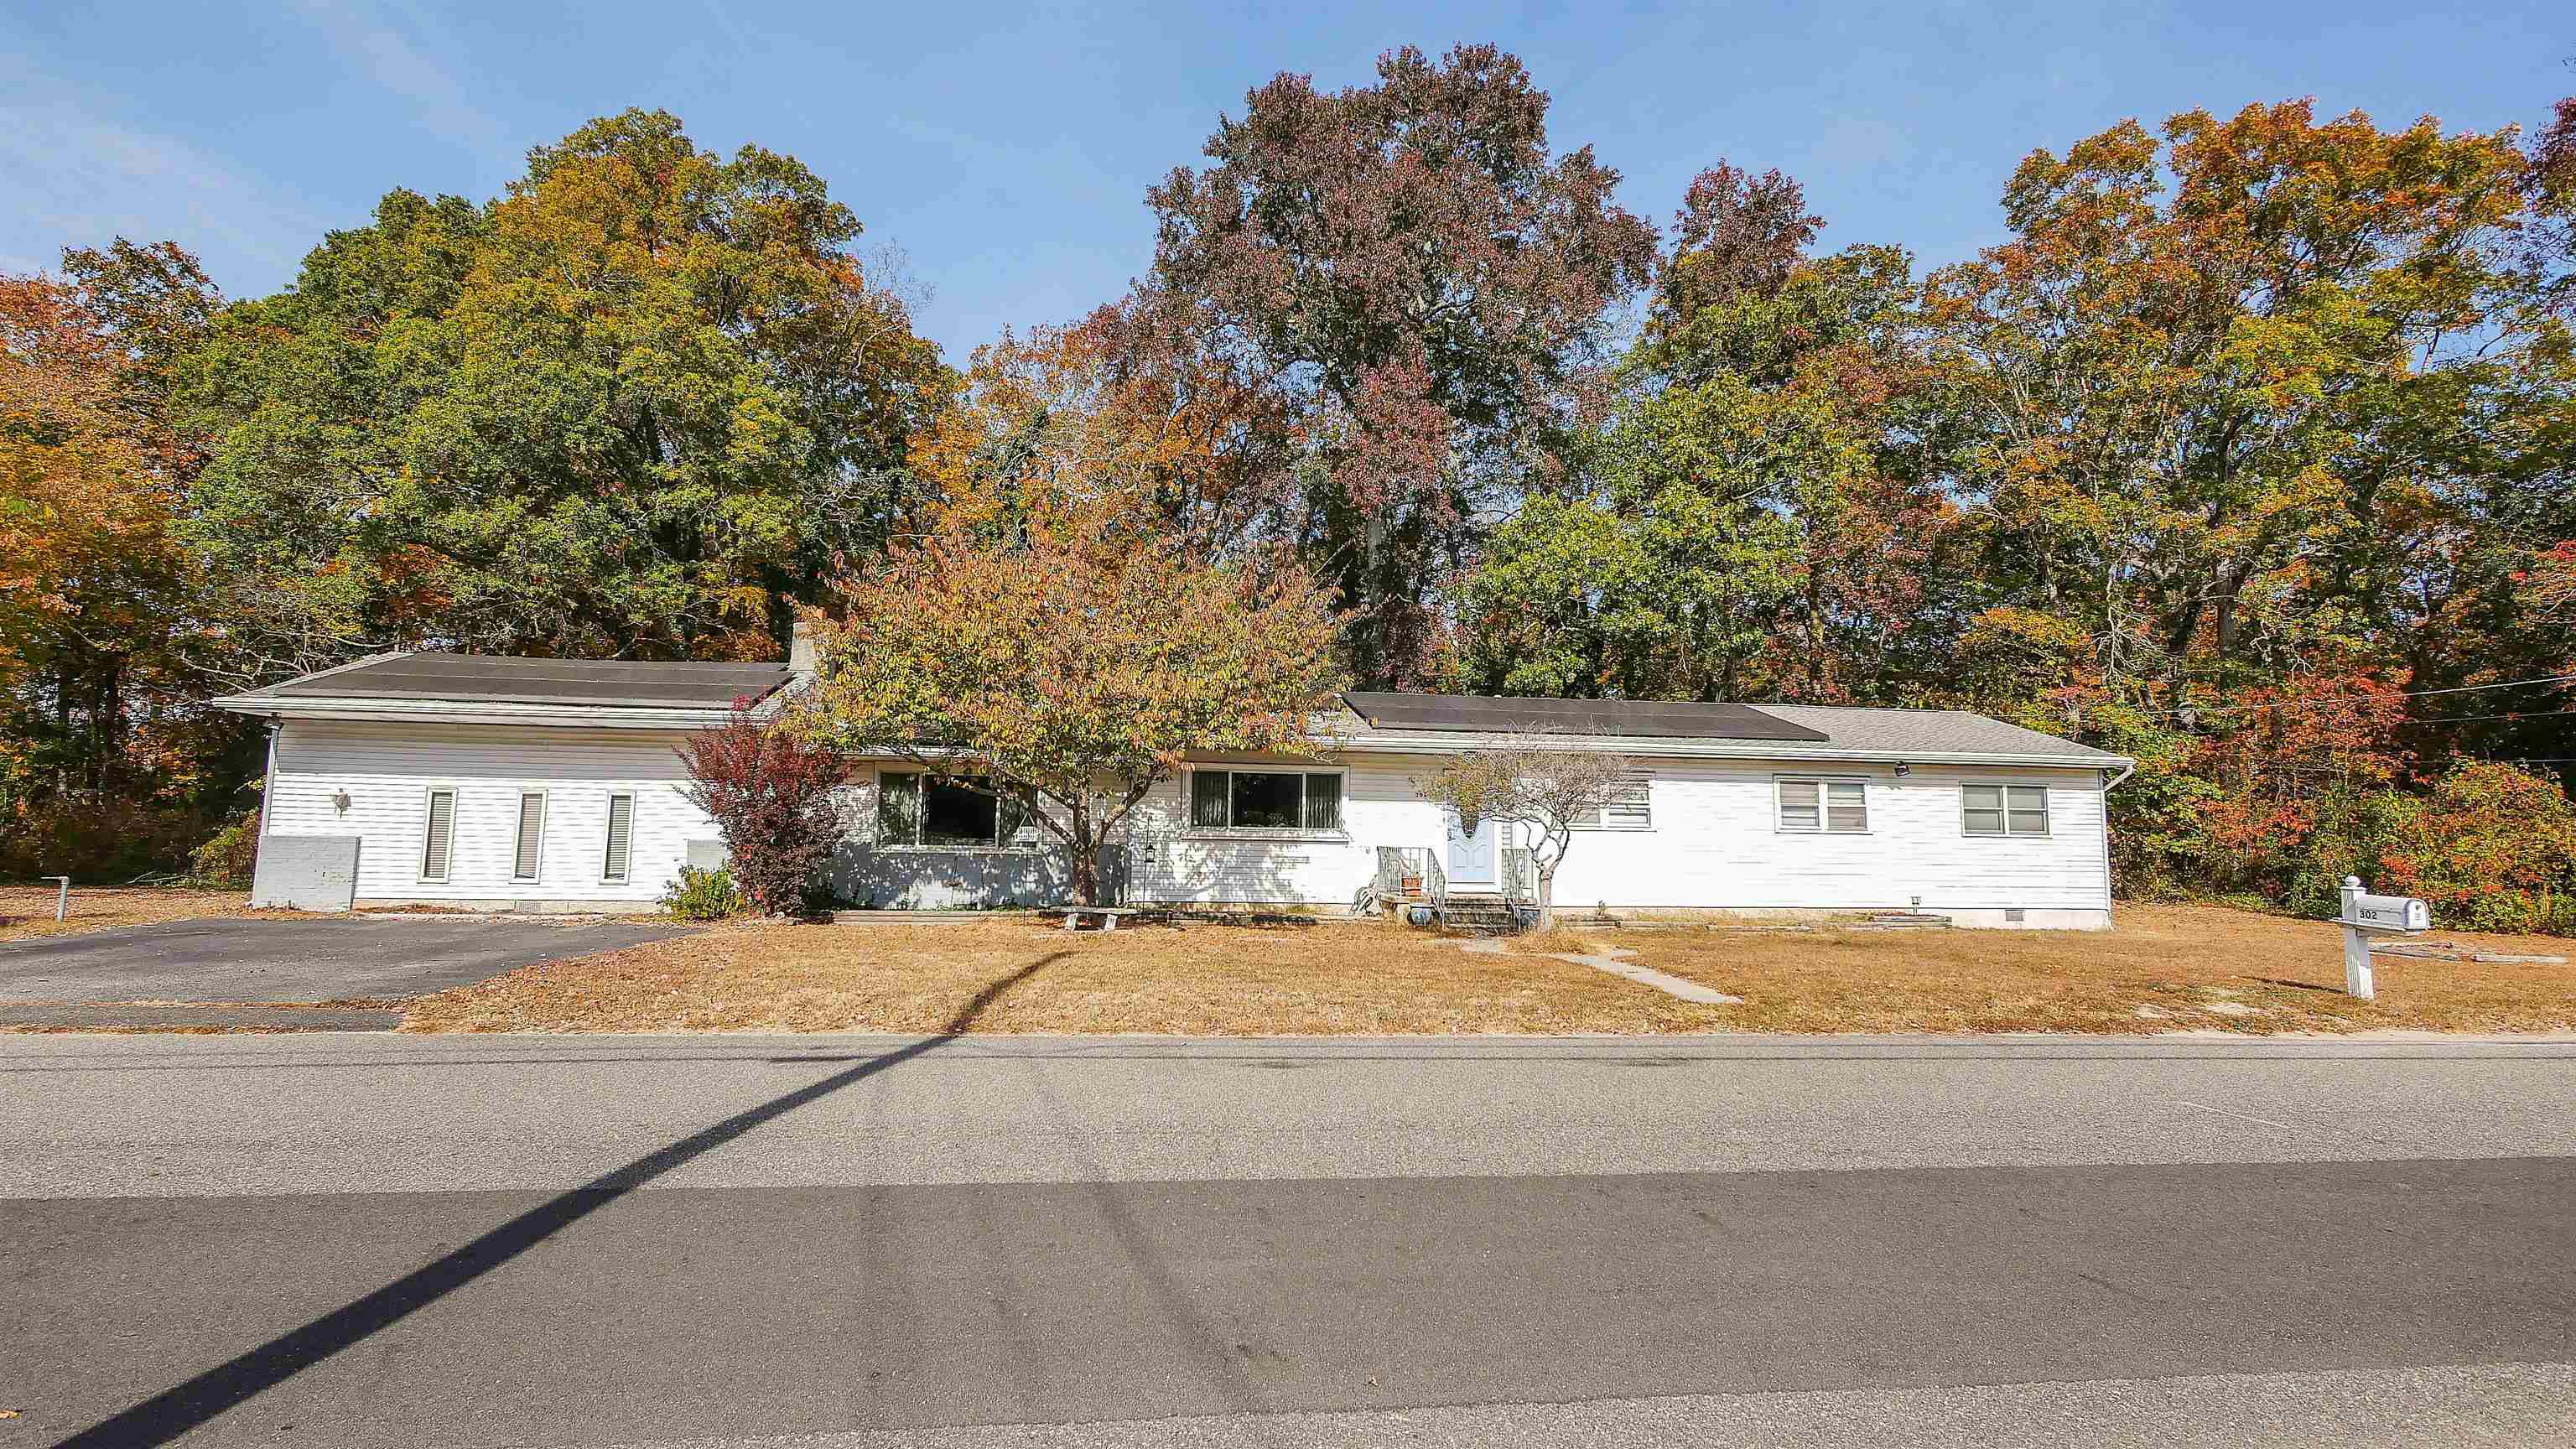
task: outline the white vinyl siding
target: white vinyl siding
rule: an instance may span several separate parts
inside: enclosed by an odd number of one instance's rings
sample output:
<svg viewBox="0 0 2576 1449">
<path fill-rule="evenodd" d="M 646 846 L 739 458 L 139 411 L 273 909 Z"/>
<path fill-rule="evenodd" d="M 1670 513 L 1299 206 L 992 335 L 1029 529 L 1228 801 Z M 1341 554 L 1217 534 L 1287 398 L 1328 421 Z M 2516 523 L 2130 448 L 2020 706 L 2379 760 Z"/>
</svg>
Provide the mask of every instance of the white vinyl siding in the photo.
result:
<svg viewBox="0 0 2576 1449">
<path fill-rule="evenodd" d="M 1776 830 L 1795 833 L 1861 834 L 1869 831 L 1866 781 L 1843 778 L 1782 778 L 1776 781 Z"/>
<path fill-rule="evenodd" d="M 281 727 L 267 827 L 271 834 L 360 837 L 358 900 L 489 905 L 561 901 L 649 909 L 686 858 L 689 843 L 718 833 L 686 793 L 676 731 L 290 720 Z M 1801 770 L 1793 760 L 1713 760 L 1651 756 L 1652 830 L 1587 832 L 1576 838 L 1557 876 L 1558 902 L 1618 909 L 2026 909 L 2030 919 L 2109 909 L 2099 769 L 1917 765 L 1903 778 L 1881 768 L 1865 777 L 1866 834 L 1776 834 L 1781 779 L 1863 779 L 1863 769 Z M 1311 762 L 1210 761 L 1198 769 L 1324 773 L 1338 779 L 1339 832 L 1203 831 L 1190 826 L 1189 772 L 1155 787 L 1132 818 L 1124 845 L 1133 900 L 1286 904 L 1340 911 L 1373 876 L 1378 846 L 1439 849 L 1444 817 L 1411 783 L 1439 768 L 1438 757 L 1359 753 L 1318 772 Z M 1055 857 L 1041 850 L 888 853 L 850 896 L 883 904 L 970 904 L 997 897 L 1008 880 L 1028 899 L 1061 900 L 1061 891 L 1032 875 Z M 2048 834 L 1971 837 L 1962 832 L 1963 784 L 2003 784 L 2044 789 Z M 543 790 L 554 827 L 544 833 L 538 882 L 512 881 L 514 825 L 521 794 Z M 603 834 L 617 798 L 629 798 L 627 878 L 605 881 Z M 876 803 L 864 784 L 849 793 L 855 856 L 868 855 Z M 428 879 L 431 801 L 443 798 L 444 879 Z M 1503 849 L 1524 843 L 1507 828 Z"/>
<path fill-rule="evenodd" d="M 427 793 L 422 845 L 419 860 L 418 876 L 423 882 L 445 883 L 450 875 L 454 830 L 455 792 L 451 790 L 432 790 Z"/>
<path fill-rule="evenodd" d="M 684 793 L 688 783 L 676 753 L 680 732 L 519 726 L 288 720 L 279 733 L 277 776 L 268 801 L 270 833 L 361 838 L 356 895 L 360 902 L 470 903 L 579 902 L 648 910 L 675 876 L 691 841 L 718 838 L 713 823 Z M 542 831 L 536 880 L 518 879 L 517 827 L 522 795 L 543 792 L 551 827 Z M 613 796 L 627 799 L 625 871 L 621 879 L 607 879 L 605 834 Z M 433 808 L 443 826 L 434 836 L 426 827 Z M 350 801 L 344 812 L 332 800 L 343 791 Z"/>
<path fill-rule="evenodd" d="M 627 880 L 631 869 L 633 817 L 635 798 L 632 793 L 615 793 L 608 800 L 601 879 L 605 883 L 621 883 Z"/>
<path fill-rule="evenodd" d="M 1558 872 L 1556 900 L 1585 907 L 1604 901 L 1614 909 L 1838 910 L 1919 907 L 1927 911 L 2026 909 L 2034 922 L 2053 912 L 2103 912 L 2111 905 L 2103 848 L 2103 801 L 2098 770 L 2069 768 L 2035 779 L 2035 770 L 1918 765 L 1905 778 L 1883 773 L 1867 781 L 1867 833 L 1775 833 L 1779 778 L 1772 763 L 1656 760 L 1654 831 L 1647 833 L 1590 832 L 1576 838 Z M 1966 837 L 1960 827 L 1960 784 L 1985 780 L 2045 785 L 2051 834 L 2006 839 Z"/>
<path fill-rule="evenodd" d="M 2048 792 L 2045 786 L 1997 783 L 1967 783 L 1961 786 L 1961 819 L 1964 833 L 1973 836 L 2044 836 L 2050 834 Z"/>
</svg>

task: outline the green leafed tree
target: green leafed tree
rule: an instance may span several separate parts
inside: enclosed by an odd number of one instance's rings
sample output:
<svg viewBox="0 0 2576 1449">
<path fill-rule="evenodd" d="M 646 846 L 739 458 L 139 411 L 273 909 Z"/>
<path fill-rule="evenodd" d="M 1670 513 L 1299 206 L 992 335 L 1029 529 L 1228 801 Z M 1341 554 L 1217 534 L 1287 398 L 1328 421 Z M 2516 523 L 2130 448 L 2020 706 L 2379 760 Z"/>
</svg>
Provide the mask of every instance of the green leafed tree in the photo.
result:
<svg viewBox="0 0 2576 1449">
<path fill-rule="evenodd" d="M 951 377 L 912 324 L 893 279 L 861 258 L 858 219 L 795 159 L 749 145 L 728 158 L 698 149 L 668 113 L 627 111 L 531 152 L 526 173 L 490 204 L 391 192 L 367 226 L 329 236 L 285 293 L 229 308 L 184 369 L 183 401 L 210 449 L 189 501 L 194 540 L 219 570 L 247 586 L 233 621 L 235 669 L 253 675 L 391 644 L 631 657 L 761 657 L 773 650 L 788 608 L 839 563 L 881 547 L 907 439 L 949 396 Z"/>
<path fill-rule="evenodd" d="M 1489 540 L 1487 565 L 1469 583 L 1469 677 L 1504 692 L 1705 699 L 1874 697 L 1896 691 L 1900 664 L 1927 654 L 1945 610 L 1926 585 L 1955 519 L 1926 460 L 1943 434 L 1910 333 L 1912 286 L 1908 259 L 1894 248 L 1860 247 L 1819 259 L 1803 253 L 1817 226 L 1794 183 L 1775 173 L 1756 179 L 1721 163 L 1698 179 L 1678 216 L 1642 337 L 1623 368 L 1625 386 L 1605 425 L 1570 448 L 1572 487 L 1528 500 Z"/>
<path fill-rule="evenodd" d="M 1176 777 L 1187 755 L 1204 752 L 1310 752 L 1309 720 L 1338 687 L 1334 617 L 1321 590 L 1291 562 L 1267 568 L 1195 562 L 1160 539 L 1086 515 L 1048 519 L 1011 538 L 962 521 L 897 545 L 882 563 L 844 582 L 835 605 L 842 622 L 826 625 L 818 682 L 799 718 L 813 735 L 855 748 L 898 756 L 941 778 L 996 795 L 1060 846 L 1075 893 L 1087 904 L 1101 902 L 1098 856 L 1155 786 Z"/>
</svg>

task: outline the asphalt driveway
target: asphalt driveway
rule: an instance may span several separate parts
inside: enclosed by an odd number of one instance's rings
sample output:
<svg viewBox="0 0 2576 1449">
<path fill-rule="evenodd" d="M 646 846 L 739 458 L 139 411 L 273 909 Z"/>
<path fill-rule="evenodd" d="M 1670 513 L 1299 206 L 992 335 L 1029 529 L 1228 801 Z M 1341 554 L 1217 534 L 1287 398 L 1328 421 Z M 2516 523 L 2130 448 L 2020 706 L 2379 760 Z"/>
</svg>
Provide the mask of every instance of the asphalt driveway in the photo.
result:
<svg viewBox="0 0 2576 1449">
<path fill-rule="evenodd" d="M 688 926 L 634 921 L 576 921 L 462 916 L 433 918 L 229 918 L 194 920 L 0 944 L 0 1025 L 299 1025 L 347 1028 L 390 1027 L 399 1013 L 379 1006 L 334 1011 L 231 1009 L 230 1004 L 380 1002 L 450 989 L 542 961 L 602 952 L 687 933 Z"/>
</svg>

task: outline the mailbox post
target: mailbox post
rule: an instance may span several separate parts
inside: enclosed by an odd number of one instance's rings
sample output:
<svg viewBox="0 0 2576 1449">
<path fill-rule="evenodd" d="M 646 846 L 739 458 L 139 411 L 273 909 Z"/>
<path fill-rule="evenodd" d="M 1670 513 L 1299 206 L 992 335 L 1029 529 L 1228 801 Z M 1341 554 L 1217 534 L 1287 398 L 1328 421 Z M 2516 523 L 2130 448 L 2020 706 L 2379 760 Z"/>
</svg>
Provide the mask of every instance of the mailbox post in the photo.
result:
<svg viewBox="0 0 2576 1449">
<path fill-rule="evenodd" d="M 2343 930 L 2347 993 L 2361 1000 L 2375 999 L 2375 983 L 2371 953 L 2371 938 L 2382 935 L 2410 935 L 2430 929 L 2429 908 L 2421 899 L 2367 894 L 2357 876 L 2346 876 L 2341 888 L 2342 910 L 2339 922 Z"/>
</svg>

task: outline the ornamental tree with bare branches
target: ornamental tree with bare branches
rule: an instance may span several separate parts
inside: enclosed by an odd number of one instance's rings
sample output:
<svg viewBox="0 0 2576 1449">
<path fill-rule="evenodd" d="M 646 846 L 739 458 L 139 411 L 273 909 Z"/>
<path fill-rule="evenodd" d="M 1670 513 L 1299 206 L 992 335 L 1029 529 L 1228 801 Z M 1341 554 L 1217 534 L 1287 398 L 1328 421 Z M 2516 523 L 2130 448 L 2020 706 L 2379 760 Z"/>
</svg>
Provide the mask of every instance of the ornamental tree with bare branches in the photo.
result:
<svg viewBox="0 0 2576 1449">
<path fill-rule="evenodd" d="M 1553 882 L 1577 827 L 1595 824 L 1634 766 L 1625 756 L 1569 747 L 1544 739 L 1530 745 L 1484 748 L 1456 756 L 1433 775 L 1413 781 L 1420 794 L 1455 811 L 1470 833 L 1484 818 L 1514 822 L 1525 828 L 1536 877 L 1540 930 L 1553 926 Z"/>
<path fill-rule="evenodd" d="M 1262 568 L 1194 562 L 1167 538 L 1134 522 L 1069 515 L 1028 520 L 1025 538 L 1000 538 L 961 522 L 895 549 L 882 566 L 841 586 L 843 621 L 824 625 L 817 683 L 799 714 L 810 733 L 861 750 L 895 755 L 946 781 L 1003 798 L 1067 849 L 1072 886 L 1085 904 L 1102 904 L 1097 856 L 1155 785 L 1173 778 L 1190 752 L 1312 753 L 1308 722 L 1340 683 L 1333 660 L 1336 619 L 1315 582 L 1286 559 Z"/>
</svg>

